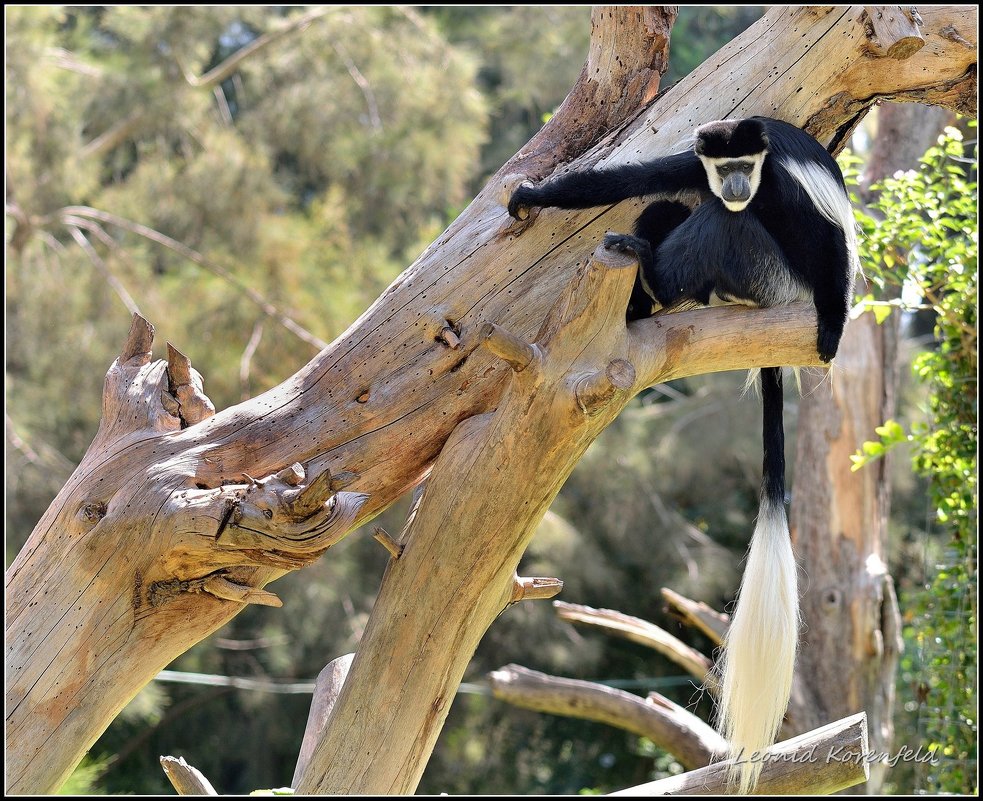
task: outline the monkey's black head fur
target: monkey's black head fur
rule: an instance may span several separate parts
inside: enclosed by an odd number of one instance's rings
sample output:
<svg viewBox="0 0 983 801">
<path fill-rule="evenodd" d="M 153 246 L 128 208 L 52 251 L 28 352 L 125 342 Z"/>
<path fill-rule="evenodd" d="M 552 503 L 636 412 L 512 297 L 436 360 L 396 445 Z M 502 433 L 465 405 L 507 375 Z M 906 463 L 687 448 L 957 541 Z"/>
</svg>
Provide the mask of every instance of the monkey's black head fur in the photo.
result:
<svg viewBox="0 0 983 801">
<path fill-rule="evenodd" d="M 696 154 L 712 158 L 735 158 L 757 154 L 767 151 L 769 142 L 765 124 L 760 120 L 752 118 L 740 120 L 725 120 L 708 123 L 698 128 L 695 149 Z"/>
</svg>

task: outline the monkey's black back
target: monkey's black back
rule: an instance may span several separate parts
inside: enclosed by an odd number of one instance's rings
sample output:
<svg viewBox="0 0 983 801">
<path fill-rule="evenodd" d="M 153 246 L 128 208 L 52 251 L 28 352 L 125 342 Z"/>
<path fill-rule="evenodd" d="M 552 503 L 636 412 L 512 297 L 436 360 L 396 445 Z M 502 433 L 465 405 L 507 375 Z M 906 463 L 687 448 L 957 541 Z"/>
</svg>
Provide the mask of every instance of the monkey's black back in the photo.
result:
<svg viewBox="0 0 983 801">
<path fill-rule="evenodd" d="M 837 349 L 847 318 L 851 299 L 855 254 L 849 253 L 847 241 L 853 223 L 846 188 L 838 165 L 820 143 L 789 123 L 764 118 L 772 150 L 765 161 L 759 190 L 744 213 L 752 212 L 784 252 L 786 266 L 796 282 L 810 291 L 817 311 L 818 331 L 817 350 L 824 361 L 831 360 Z M 836 223 L 817 210 L 817 199 L 832 207 L 842 203 L 844 219 Z M 792 169 L 804 177 L 811 190 L 811 195 L 797 177 L 793 178 Z"/>
<path fill-rule="evenodd" d="M 645 267 L 657 274 L 645 277 L 663 307 L 673 307 L 688 299 L 709 306 L 712 292 L 723 301 L 744 302 L 760 306 L 770 306 L 788 302 L 802 296 L 804 288 L 789 277 L 789 267 L 780 246 L 753 213 L 728 211 L 716 197 L 701 204 L 687 219 L 670 231 L 655 251 L 653 261 Z"/>
<path fill-rule="evenodd" d="M 520 208 L 534 206 L 585 208 L 651 195 L 655 201 L 637 219 L 633 235 L 614 235 L 605 240 L 610 246 L 634 250 L 639 256 L 641 278 L 632 297 L 629 319 L 644 316 L 651 307 L 645 299 L 646 294 L 667 306 L 688 302 L 706 303 L 711 293 L 770 305 L 812 295 L 818 318 L 817 349 L 822 360 L 829 361 L 836 352 L 848 314 L 855 256 L 851 251 L 852 223 L 849 201 L 838 166 L 820 143 L 794 125 L 768 118 L 756 117 L 741 121 L 727 121 L 701 126 L 696 149 L 649 161 L 610 168 L 562 172 L 536 186 L 525 182 L 511 196 L 508 212 L 517 217 Z M 758 185 L 746 207 L 739 211 L 728 211 L 711 189 L 707 169 L 696 150 L 712 158 L 745 158 L 756 141 L 764 156 Z M 697 254 L 690 262 L 687 281 L 681 281 L 683 258 L 667 245 L 670 240 L 684 252 Z M 698 211 L 691 216 L 685 212 L 693 205 Z"/>
<path fill-rule="evenodd" d="M 703 191 L 703 201 L 691 215 L 666 215 L 664 202 L 649 205 L 636 222 L 635 237 L 649 242 L 650 252 L 639 252 L 640 267 L 646 288 L 662 306 L 671 307 L 691 301 L 706 305 L 713 293 L 725 300 L 749 301 L 760 306 L 771 306 L 811 297 L 816 307 L 819 326 L 817 349 L 825 361 L 835 354 L 846 320 L 851 289 L 853 266 L 841 227 L 817 211 L 817 203 L 791 170 L 795 170 L 829 199 L 847 192 L 837 164 L 821 144 L 794 126 L 781 121 L 758 117 L 753 119 L 763 124 L 770 150 L 762 166 L 760 184 L 745 210 L 732 212 L 709 189 L 703 166 L 696 155 L 691 156 L 705 176 L 691 188 Z M 677 166 L 674 174 L 685 174 L 684 168 Z"/>
</svg>

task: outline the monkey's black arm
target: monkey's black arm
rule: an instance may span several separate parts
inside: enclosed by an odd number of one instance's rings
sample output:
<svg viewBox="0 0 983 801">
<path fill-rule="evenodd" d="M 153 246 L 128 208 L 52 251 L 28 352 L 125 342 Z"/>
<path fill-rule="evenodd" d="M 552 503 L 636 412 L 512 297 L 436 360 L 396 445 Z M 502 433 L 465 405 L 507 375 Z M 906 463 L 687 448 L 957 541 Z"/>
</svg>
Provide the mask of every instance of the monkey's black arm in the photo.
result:
<svg viewBox="0 0 983 801">
<path fill-rule="evenodd" d="M 691 151 L 640 164 L 598 170 L 594 169 L 580 172 L 568 172 L 556 175 L 537 185 L 523 184 L 516 189 L 509 202 L 508 211 L 511 216 L 518 218 L 518 209 L 536 206 L 578 209 L 615 203 L 628 198 L 662 194 L 671 195 L 684 190 L 698 190 L 709 192 L 705 171 L 698 157 Z"/>
</svg>

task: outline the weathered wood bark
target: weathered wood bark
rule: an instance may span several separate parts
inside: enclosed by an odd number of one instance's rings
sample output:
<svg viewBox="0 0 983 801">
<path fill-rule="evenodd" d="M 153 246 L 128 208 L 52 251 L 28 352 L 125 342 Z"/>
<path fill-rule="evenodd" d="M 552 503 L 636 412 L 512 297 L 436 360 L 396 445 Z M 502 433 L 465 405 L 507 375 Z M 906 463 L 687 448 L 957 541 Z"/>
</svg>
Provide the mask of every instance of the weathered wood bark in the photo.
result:
<svg viewBox="0 0 983 801">
<path fill-rule="evenodd" d="M 514 223 L 500 203 L 521 176 L 547 174 L 562 155 L 547 142 L 578 143 L 562 157 L 572 157 L 609 131 L 577 164 L 613 163 L 665 151 L 703 120 L 765 113 L 802 125 L 823 141 L 839 141 L 878 97 L 905 97 L 967 108 L 975 102 L 975 7 L 932 7 L 923 11 L 925 47 L 903 63 L 873 56 L 860 7 L 777 8 L 655 103 L 648 105 L 673 14 L 627 7 L 594 11 L 594 47 L 572 101 L 528 147 L 499 172 L 455 223 L 340 337 L 297 374 L 263 395 L 204 419 L 197 386 L 178 363 L 151 362 L 151 330 L 136 330 L 106 378 L 103 424 L 82 462 L 41 520 L 7 573 L 7 791 L 20 794 L 54 791 L 125 703 L 168 662 L 230 619 L 246 602 L 276 603 L 263 586 L 286 571 L 309 564 L 354 526 L 368 520 L 417 483 L 436 459 L 490 437 L 497 420 L 544 421 L 546 410 L 520 416 L 522 377 L 478 343 L 481 325 L 491 321 L 528 342 L 556 297 L 573 282 L 607 229 L 628 230 L 638 203 L 578 212 L 544 211 L 535 222 Z M 497 447 L 480 447 L 488 461 L 474 472 L 502 472 L 500 490 L 525 492 L 512 532 L 502 536 L 494 509 L 465 525 L 466 510 L 486 502 L 469 483 L 445 479 L 441 490 L 428 489 L 420 511 L 440 509 L 445 518 L 414 525 L 389 575 L 350 674 L 307 771 L 306 789 L 324 792 L 412 790 L 447 708 L 450 691 L 495 605 L 511 599 L 511 576 L 472 573 L 470 557 L 498 565 L 516 562 L 525 539 L 558 483 L 534 480 L 546 469 L 564 474 L 598 429 L 593 419 L 571 423 L 570 440 L 549 440 L 556 452 L 523 451 L 524 443 L 504 431 Z M 627 388 L 623 369 L 582 388 L 585 405 L 613 390 L 602 415 L 607 421 L 632 394 L 651 383 L 701 372 L 778 364 L 815 364 L 815 318 L 810 306 L 771 310 L 708 310 L 643 321 L 629 333 L 607 318 L 623 341 L 618 350 L 635 371 Z M 426 631 L 399 631 L 400 620 L 445 602 L 459 610 L 478 604 L 439 651 L 428 644 Z M 400 687 L 414 696 L 397 728 L 372 729 L 361 750 L 339 747 L 337 727 L 363 731 L 361 713 L 404 701 Z M 441 546 L 471 551 L 437 565 L 416 538 L 423 529 L 443 535 Z M 374 755 L 411 761 L 407 774 L 358 783 L 379 768 Z M 395 598 L 389 588 L 409 564 L 418 571 L 414 593 Z M 595 346 L 592 364 L 576 364 L 580 373 L 605 375 L 615 358 Z M 402 650 L 416 655 L 404 672 L 371 670 Z M 544 361 L 552 382 L 575 366 L 568 355 Z M 603 129 L 585 102 L 603 107 Z M 414 754 L 399 753 L 391 740 L 416 747 Z M 417 687 L 409 679 L 417 670 L 427 675 Z M 489 583 L 481 586 L 456 581 L 466 576 Z M 572 403 L 569 386 L 556 404 Z M 386 683 L 369 688 L 361 675 Z"/>
<path fill-rule="evenodd" d="M 755 794 L 783 797 L 800 794 L 815 795 L 830 794 L 865 782 L 869 773 L 867 729 L 864 713 L 859 713 L 775 745 L 764 762 Z M 728 772 L 731 763 L 727 761 L 669 778 L 625 789 L 610 795 L 722 795 L 729 793 Z"/>
<path fill-rule="evenodd" d="M 520 707 L 548 713 L 591 720 L 611 725 L 647 737 L 660 747 L 673 753 L 683 766 L 691 769 L 708 765 L 726 755 L 727 745 L 723 737 L 701 719 L 658 693 L 652 693 L 646 698 L 593 682 L 553 676 L 516 665 L 509 665 L 489 674 L 493 695 L 499 699 Z"/>
<path fill-rule="evenodd" d="M 634 280 L 634 261 L 600 250 L 558 300 L 533 343 L 524 343 L 502 330 L 486 328 L 484 341 L 510 364 L 514 375 L 495 412 L 470 418 L 455 429 L 430 473 L 423 496 L 405 535 L 400 556 L 391 560 L 353 664 L 318 745 L 297 785 L 299 793 L 323 792 L 323 788 L 342 788 L 353 794 L 408 793 L 416 787 L 468 662 L 485 629 L 517 595 L 515 570 L 538 521 L 587 446 L 620 409 L 636 382 L 629 333 L 622 318 Z M 521 486 L 515 484 L 513 466 L 534 463 L 539 467 Z"/>
</svg>

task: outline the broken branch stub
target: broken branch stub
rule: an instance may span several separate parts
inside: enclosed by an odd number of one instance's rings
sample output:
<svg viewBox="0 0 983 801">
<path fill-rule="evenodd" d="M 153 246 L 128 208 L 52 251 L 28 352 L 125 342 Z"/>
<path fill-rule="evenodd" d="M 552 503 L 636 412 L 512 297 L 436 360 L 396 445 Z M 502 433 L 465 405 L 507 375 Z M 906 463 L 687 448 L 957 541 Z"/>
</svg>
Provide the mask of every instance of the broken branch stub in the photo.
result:
<svg viewBox="0 0 983 801">
<path fill-rule="evenodd" d="M 131 325 L 122 349 L 118 358 L 120 364 L 127 362 L 133 357 L 140 356 L 144 359 L 144 363 L 149 362 L 155 331 L 154 326 L 139 314 L 134 313 L 131 319 Z"/>
<path fill-rule="evenodd" d="M 179 795 L 203 795 L 214 796 L 218 795 L 215 789 L 201 771 L 188 763 L 183 757 L 161 756 L 160 763 L 167 777 Z"/>
<path fill-rule="evenodd" d="M 633 387 L 636 379 L 635 368 L 628 360 L 619 358 L 611 361 L 603 372 L 599 371 L 583 377 L 577 381 L 575 392 L 579 408 L 585 415 L 596 415 L 617 393 L 625 393 Z"/>
<path fill-rule="evenodd" d="M 162 397 L 168 394 L 168 381 L 165 361 L 151 361 L 154 327 L 138 314 L 134 314 L 126 339 L 119 355 L 108 370 L 103 384 L 102 411 L 99 430 L 86 452 L 86 458 L 96 457 L 111 444 L 135 435 L 142 438 L 176 430 L 181 426 L 172 411 L 172 406 L 163 402 Z"/>
<path fill-rule="evenodd" d="M 514 372 L 523 372 L 537 356 L 537 351 L 534 345 L 525 342 L 498 325 L 490 322 L 485 322 L 479 330 L 479 342 L 500 358 L 508 363 Z"/>
<path fill-rule="evenodd" d="M 214 405 L 204 392 L 202 378 L 199 372 L 193 368 L 190 359 L 174 347 L 171 343 L 167 343 L 167 369 L 170 395 L 177 401 L 179 413 L 183 427 L 191 426 L 214 415 L 215 411 Z"/>
<path fill-rule="evenodd" d="M 552 577 L 521 577 L 515 574 L 511 599 L 512 603 L 527 600 L 539 600 L 552 598 L 561 592 L 563 587 L 563 580 Z"/>
<path fill-rule="evenodd" d="M 402 552 L 402 545 L 395 539 L 384 529 L 380 527 L 375 527 L 372 538 L 381 543 L 393 559 L 398 559 Z"/>
<path fill-rule="evenodd" d="M 348 532 L 368 495 L 363 493 L 333 491 L 331 473 L 325 469 L 307 485 L 298 485 L 298 464 L 287 470 L 237 487 L 224 487 L 221 492 L 230 498 L 231 508 L 216 538 L 218 546 L 249 551 L 275 551 L 279 557 L 297 559 L 297 566 L 310 563 Z"/>
<path fill-rule="evenodd" d="M 915 7 L 887 6 L 865 7 L 868 16 L 870 27 L 868 34 L 873 52 L 878 56 L 885 57 L 901 61 L 911 57 L 927 44 L 919 29 L 922 20 Z"/>
</svg>

